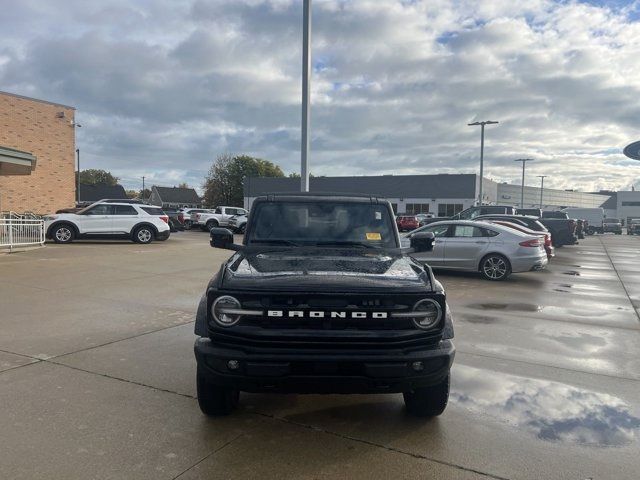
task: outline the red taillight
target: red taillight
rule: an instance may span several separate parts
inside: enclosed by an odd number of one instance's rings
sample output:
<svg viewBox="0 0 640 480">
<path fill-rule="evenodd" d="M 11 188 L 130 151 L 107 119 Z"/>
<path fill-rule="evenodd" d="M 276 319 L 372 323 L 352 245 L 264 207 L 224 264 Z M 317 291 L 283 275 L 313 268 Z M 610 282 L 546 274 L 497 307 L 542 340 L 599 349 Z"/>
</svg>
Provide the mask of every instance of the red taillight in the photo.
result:
<svg viewBox="0 0 640 480">
<path fill-rule="evenodd" d="M 183 213 L 179 213 L 178 216 L 178 220 L 180 223 L 184 223 L 184 215 Z"/>
<path fill-rule="evenodd" d="M 520 246 L 527 247 L 539 247 L 542 245 L 539 239 L 530 239 L 532 240 L 523 241 L 519 243 Z"/>
<path fill-rule="evenodd" d="M 168 216 L 164 215 L 159 217 L 161 218 L 160 219 L 166 223 L 168 224 L 169 218 Z"/>
<path fill-rule="evenodd" d="M 545 235 L 545 246 L 551 246 L 552 244 L 551 235 L 552 234 L 548 233 L 546 234 Z"/>
</svg>

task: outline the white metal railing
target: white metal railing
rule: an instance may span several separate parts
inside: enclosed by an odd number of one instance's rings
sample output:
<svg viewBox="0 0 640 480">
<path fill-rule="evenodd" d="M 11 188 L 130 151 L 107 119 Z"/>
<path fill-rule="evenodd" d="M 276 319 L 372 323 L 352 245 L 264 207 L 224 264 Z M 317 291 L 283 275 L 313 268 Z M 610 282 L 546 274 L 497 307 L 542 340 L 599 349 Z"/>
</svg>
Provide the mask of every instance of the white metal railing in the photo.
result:
<svg viewBox="0 0 640 480">
<path fill-rule="evenodd" d="M 23 247 L 28 246 L 43 245 L 45 241 L 44 221 L 40 219 L 18 218 L 0 218 L 0 249 L 8 248 L 10 251 L 15 247 Z"/>
</svg>

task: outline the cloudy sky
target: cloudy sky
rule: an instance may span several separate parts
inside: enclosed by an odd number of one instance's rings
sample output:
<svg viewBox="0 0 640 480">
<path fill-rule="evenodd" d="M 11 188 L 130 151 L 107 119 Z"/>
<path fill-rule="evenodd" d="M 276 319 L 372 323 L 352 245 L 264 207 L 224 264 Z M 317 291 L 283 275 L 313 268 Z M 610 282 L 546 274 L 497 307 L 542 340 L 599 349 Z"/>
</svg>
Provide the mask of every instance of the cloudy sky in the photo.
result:
<svg viewBox="0 0 640 480">
<path fill-rule="evenodd" d="M 319 175 L 349 175 L 475 172 L 479 164 L 479 128 L 465 126 L 474 120 L 497 119 L 501 124 L 487 128 L 485 174 L 498 181 L 519 182 L 519 166 L 512 159 L 533 157 L 528 184 L 538 184 L 533 175 L 546 174 L 548 186 L 586 190 L 625 189 L 640 181 L 640 163 L 625 158 L 620 151 L 629 142 L 640 139 L 640 2 L 612 1 L 493 0 L 489 1 L 313 0 L 312 173 Z M 214 157 L 222 153 L 243 153 L 271 160 L 288 172 L 299 171 L 302 0 L 38 0 L 0 0 L 0 90 L 68 104 L 77 107 L 78 141 L 84 168 L 108 168 L 129 188 L 138 187 L 144 174 L 150 184 L 173 185 L 183 181 L 198 187 Z"/>
</svg>

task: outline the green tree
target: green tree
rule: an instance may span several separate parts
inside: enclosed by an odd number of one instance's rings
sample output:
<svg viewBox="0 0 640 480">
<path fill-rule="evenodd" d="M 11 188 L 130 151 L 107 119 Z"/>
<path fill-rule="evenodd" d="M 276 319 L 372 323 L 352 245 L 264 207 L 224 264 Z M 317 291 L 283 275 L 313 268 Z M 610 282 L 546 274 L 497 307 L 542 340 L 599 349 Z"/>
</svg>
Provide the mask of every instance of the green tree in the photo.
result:
<svg viewBox="0 0 640 480">
<path fill-rule="evenodd" d="M 243 189 L 244 179 L 251 176 L 272 177 L 285 177 L 280 167 L 269 161 L 244 155 L 236 155 L 222 154 L 216 159 L 210 169 L 203 185 L 205 205 L 212 206 L 220 205 L 243 206 L 244 194 Z"/>
<path fill-rule="evenodd" d="M 99 169 L 89 169 L 80 171 L 80 183 L 89 185 L 104 184 L 112 186 L 117 184 L 119 178 L 112 175 L 111 172 Z"/>
<path fill-rule="evenodd" d="M 133 199 L 138 198 L 140 192 L 135 190 L 126 190 L 125 192 L 128 198 Z"/>
<path fill-rule="evenodd" d="M 178 188 L 190 188 L 188 184 L 185 182 L 183 182 L 178 185 Z"/>
</svg>

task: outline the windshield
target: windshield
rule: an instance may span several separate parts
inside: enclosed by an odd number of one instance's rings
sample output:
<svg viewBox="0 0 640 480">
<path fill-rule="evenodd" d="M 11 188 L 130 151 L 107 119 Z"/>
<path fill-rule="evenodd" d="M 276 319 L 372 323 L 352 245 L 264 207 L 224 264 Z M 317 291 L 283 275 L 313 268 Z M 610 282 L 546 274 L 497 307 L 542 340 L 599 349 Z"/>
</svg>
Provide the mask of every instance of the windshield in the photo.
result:
<svg viewBox="0 0 640 480">
<path fill-rule="evenodd" d="M 280 202 L 274 203 L 266 202 L 258 204 L 252 215 L 255 219 L 246 244 L 316 245 L 385 248 L 397 248 L 397 244 L 394 223 L 386 204 L 337 202 Z"/>
</svg>

